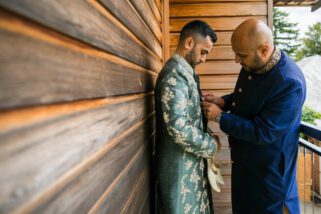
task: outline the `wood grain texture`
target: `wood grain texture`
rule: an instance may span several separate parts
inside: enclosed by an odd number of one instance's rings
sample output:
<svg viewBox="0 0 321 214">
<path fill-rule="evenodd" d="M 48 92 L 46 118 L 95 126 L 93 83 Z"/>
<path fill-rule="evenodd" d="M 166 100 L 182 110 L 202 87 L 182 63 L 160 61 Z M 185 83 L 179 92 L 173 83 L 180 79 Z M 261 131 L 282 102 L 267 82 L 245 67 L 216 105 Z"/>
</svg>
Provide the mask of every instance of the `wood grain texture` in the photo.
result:
<svg viewBox="0 0 321 214">
<path fill-rule="evenodd" d="M 217 40 L 214 46 L 223 45 L 229 45 L 231 44 L 231 40 L 232 32 L 230 31 L 226 31 L 228 32 L 215 32 L 217 36 Z M 170 46 L 174 46 L 176 47 L 178 43 L 179 39 L 179 33 L 171 33 L 170 36 Z"/>
<path fill-rule="evenodd" d="M 155 2 L 161 14 L 163 15 L 163 9 L 162 11 L 163 7 L 162 9 L 163 3 L 166 1 L 170 1 L 168 0 L 155 0 Z"/>
<path fill-rule="evenodd" d="M 81 213 L 88 212 L 90 209 L 102 195 L 107 188 L 115 191 L 114 189 L 123 188 L 115 186 L 114 182 L 123 179 L 129 180 L 134 183 L 138 181 L 140 174 L 148 179 L 149 173 L 149 161 L 144 162 L 146 163 L 136 162 L 140 159 L 148 159 L 151 153 L 147 152 L 143 153 L 138 151 L 141 149 L 146 151 L 154 128 L 154 117 L 153 116 L 126 135 L 127 136 L 111 146 L 105 153 L 85 170 L 71 181 L 60 191 L 56 192 L 47 198 L 46 202 L 41 204 L 31 211 L 37 213 L 63 213 L 67 212 L 72 213 Z M 122 200 L 117 200 L 114 204 L 119 210 L 126 201 L 126 196 L 128 196 L 135 187 L 132 185 L 126 186 L 116 194 L 121 194 Z M 137 177 L 132 175 L 137 171 L 122 172 L 128 168 L 133 168 L 133 164 L 138 164 L 146 166 L 142 174 L 139 170 Z M 149 189 L 149 183 L 142 183 L 140 187 Z M 146 193 L 140 189 L 137 193 L 144 194 Z M 114 214 L 119 212 L 110 212 Z"/>
<path fill-rule="evenodd" d="M 147 2 L 154 15 L 156 19 L 159 24 L 160 26 L 162 22 L 162 17 L 156 1 L 154 0 L 147 0 Z"/>
<path fill-rule="evenodd" d="M 163 15 L 162 24 L 163 40 L 162 44 L 163 50 L 163 65 L 169 59 L 170 55 L 170 41 L 169 37 L 170 33 L 169 24 L 169 0 L 163 0 Z"/>
<path fill-rule="evenodd" d="M 223 46 L 217 46 L 213 47 L 210 53 L 208 54 L 207 59 L 208 60 L 231 60 L 235 59 L 235 53 L 233 51 L 231 46 L 229 45 L 225 45 Z"/>
<path fill-rule="evenodd" d="M 161 58 L 162 58 L 162 48 L 160 42 L 154 35 L 150 30 L 131 3 L 128 1 L 117 1 L 103 0 L 99 0 L 106 8 L 130 30 L 144 43 L 152 50 Z M 157 6 L 155 4 L 156 8 L 157 10 Z"/>
<path fill-rule="evenodd" d="M 5 30 L 0 28 L 0 41 L 7 41 L 0 44 L 0 59 L 2 62 L 0 70 L 0 109 L 8 108 L 71 101 L 82 99 L 94 98 L 150 91 L 153 89 L 156 76 L 150 71 L 135 67 L 130 67 L 117 61 L 113 61 L 105 54 L 96 56 L 86 52 L 80 52 L 64 47 L 46 42 L 15 32 Z"/>
<path fill-rule="evenodd" d="M 223 178 L 225 183 L 221 190 L 223 190 L 219 193 L 214 193 L 213 196 L 214 206 L 215 208 L 215 204 L 222 204 L 231 206 L 231 176 L 223 176 Z"/>
<path fill-rule="evenodd" d="M 200 76 L 201 85 L 201 89 L 234 89 L 236 83 L 237 77 L 237 75 L 223 75 L 225 76 L 219 75 L 221 76 Z"/>
<path fill-rule="evenodd" d="M 82 41 L 86 43 L 113 54 L 121 57 L 149 69 L 156 71 L 160 69 L 161 63 L 160 59 L 154 54 L 111 14 L 104 8 L 94 0 L 77 0 L 66 1 L 62 0 L 52 1 L 48 1 L 28 0 L 24 1 L 14 0 L 8 1 L 4 0 L 0 0 L 0 6 L 15 12 L 33 20 L 57 31 Z"/>
<path fill-rule="evenodd" d="M 70 103 L 63 103 L 37 106 L 24 108 L 5 110 L 0 111 L 0 135 L 5 134 L 31 126 L 48 121 L 67 116 L 71 114 L 75 114 L 87 111 L 93 109 L 121 103 L 130 102 L 136 100 L 143 99 L 153 94 L 150 92 L 145 94 L 137 94 L 121 96 L 99 99 L 78 101 Z"/>
<path fill-rule="evenodd" d="M 266 2 L 266 0 L 170 0 L 170 3 L 173 4 L 177 3 L 181 4 L 188 3 L 209 3 L 226 2 Z"/>
<path fill-rule="evenodd" d="M 160 42 L 162 39 L 162 33 L 161 28 L 159 24 L 153 14 L 146 0 L 130 0 L 130 1 L 136 9 L 142 18 L 149 27 L 150 29 L 159 40 Z"/>
<path fill-rule="evenodd" d="M 154 213 L 154 210 L 152 210 L 152 203 L 154 202 L 150 201 L 151 195 L 152 194 L 154 193 L 149 193 L 145 198 L 145 200 L 143 204 L 142 205 L 141 209 L 139 213 L 143 214 L 147 214 Z M 134 212 L 133 214 L 135 214 Z"/>
<path fill-rule="evenodd" d="M 170 21 L 170 32 L 180 32 L 180 31 L 185 24 L 197 18 L 198 19 L 206 22 L 212 27 L 214 31 L 220 30 L 221 31 L 228 31 L 235 30 L 236 27 L 244 21 L 248 19 L 249 18 L 253 18 L 264 21 L 266 24 L 267 20 L 266 16 L 243 16 L 241 17 L 222 17 L 204 18 L 200 17 L 186 18 L 171 18 Z"/>
<path fill-rule="evenodd" d="M 130 191 L 136 184 L 139 177 L 142 173 L 149 173 L 144 171 L 149 171 L 149 164 L 151 159 L 150 152 L 150 147 L 145 147 L 140 150 L 132 160 L 122 172 L 114 181 L 110 188 L 107 189 L 98 202 L 88 213 L 120 213 L 121 210 L 129 196 Z"/>
<path fill-rule="evenodd" d="M 104 146 L 112 139 L 131 127 L 136 123 L 144 118 L 153 111 L 153 97 L 149 96 L 141 99 L 137 99 L 126 102 L 116 103 L 112 105 L 101 106 L 88 110 L 41 122 L 6 133 L 0 135 L 0 171 L 5 173 L 0 178 L 0 185 L 2 189 L 0 193 L 0 212 L 6 213 L 29 200 L 31 204 L 41 199 L 41 193 L 64 174 L 70 171 L 74 166 L 99 150 Z M 55 191 L 56 187 L 54 185 L 51 191 Z"/>
<path fill-rule="evenodd" d="M 170 6 L 170 17 L 197 17 L 220 16 L 251 16 L 256 15 L 256 16 L 260 15 L 264 16 L 267 15 L 267 2 L 241 2 L 237 3 L 237 8 L 234 3 L 221 3 L 213 3 L 191 4 L 174 4 Z"/>
<path fill-rule="evenodd" d="M 233 60 L 235 57 L 235 55 L 233 51 L 231 46 L 214 46 L 211 51 L 207 56 L 206 60 Z M 172 46 L 170 50 L 171 55 L 173 54 L 176 49 L 177 48 Z"/>
<path fill-rule="evenodd" d="M 234 62 L 236 61 L 232 60 L 223 60 L 221 61 L 206 61 L 206 62 L 199 65 L 196 68 L 197 73 L 201 75 L 205 74 L 209 75 L 210 74 L 222 74 L 220 75 L 227 74 L 238 74 L 241 68 L 240 64 Z"/>
<path fill-rule="evenodd" d="M 232 93 L 234 89 L 219 89 L 215 90 L 203 90 L 206 91 L 213 93 L 218 96 L 222 96 Z"/>
<path fill-rule="evenodd" d="M 149 197 L 149 192 L 153 192 L 151 188 L 151 174 L 149 170 L 146 170 L 141 174 L 139 179 L 129 196 L 127 201 L 123 208 L 122 207 L 121 213 L 130 213 L 134 214 L 139 213 L 143 206 L 145 201 L 150 202 L 149 199 L 151 198 L 147 198 L 145 197 Z"/>
</svg>

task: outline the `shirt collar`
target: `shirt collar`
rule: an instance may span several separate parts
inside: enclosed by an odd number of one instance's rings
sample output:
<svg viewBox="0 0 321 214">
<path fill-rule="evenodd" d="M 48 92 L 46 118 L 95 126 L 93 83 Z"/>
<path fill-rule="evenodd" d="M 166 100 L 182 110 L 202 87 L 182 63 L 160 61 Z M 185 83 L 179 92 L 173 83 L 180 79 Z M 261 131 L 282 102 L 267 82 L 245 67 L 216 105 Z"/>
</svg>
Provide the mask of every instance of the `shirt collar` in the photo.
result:
<svg viewBox="0 0 321 214">
<path fill-rule="evenodd" d="M 259 74 L 263 74 L 269 71 L 280 61 L 281 57 L 281 51 L 275 46 L 274 45 L 274 49 L 272 54 L 265 66 L 264 66 L 260 69 L 254 72 L 254 73 Z"/>
<path fill-rule="evenodd" d="M 176 53 L 174 53 L 172 57 L 175 60 L 182 66 L 187 69 L 187 70 L 190 74 L 194 75 L 194 72 L 195 74 L 193 67 L 185 60 L 186 59 L 182 57 Z"/>
</svg>

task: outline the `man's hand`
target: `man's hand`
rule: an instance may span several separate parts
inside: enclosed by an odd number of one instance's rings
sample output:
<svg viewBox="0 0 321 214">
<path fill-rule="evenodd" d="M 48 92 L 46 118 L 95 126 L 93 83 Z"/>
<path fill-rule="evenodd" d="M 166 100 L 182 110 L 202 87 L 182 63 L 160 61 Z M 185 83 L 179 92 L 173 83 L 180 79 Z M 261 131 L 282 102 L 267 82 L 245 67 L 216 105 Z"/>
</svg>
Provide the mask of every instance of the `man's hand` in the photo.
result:
<svg viewBox="0 0 321 214">
<path fill-rule="evenodd" d="M 204 91 L 202 91 L 202 95 L 203 101 L 210 102 L 217 105 L 221 108 L 225 107 L 224 106 L 224 100 L 220 97 L 217 96 L 212 93 Z"/>
<path fill-rule="evenodd" d="M 202 108 L 204 112 L 206 118 L 210 119 L 208 120 L 212 120 L 214 121 L 215 119 L 222 111 L 217 105 L 209 102 L 202 102 Z"/>
</svg>

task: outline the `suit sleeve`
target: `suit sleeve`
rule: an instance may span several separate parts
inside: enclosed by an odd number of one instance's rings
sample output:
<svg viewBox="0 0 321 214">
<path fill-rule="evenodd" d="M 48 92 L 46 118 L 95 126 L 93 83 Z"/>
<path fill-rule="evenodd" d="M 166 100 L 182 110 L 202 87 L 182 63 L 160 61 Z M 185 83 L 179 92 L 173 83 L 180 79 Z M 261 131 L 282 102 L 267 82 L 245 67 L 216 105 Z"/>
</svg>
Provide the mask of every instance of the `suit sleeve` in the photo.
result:
<svg viewBox="0 0 321 214">
<path fill-rule="evenodd" d="M 232 94 L 228 94 L 221 97 L 224 101 L 224 107 L 221 109 L 224 111 L 228 111 L 230 108 L 232 102 L 232 98 L 234 93 L 230 93 Z"/>
<path fill-rule="evenodd" d="M 226 113 L 222 113 L 220 124 L 220 128 L 229 135 L 245 141 L 260 145 L 266 145 L 274 142 L 278 138 L 284 135 L 296 122 L 301 115 L 302 104 L 305 96 L 301 83 L 293 80 L 285 86 L 283 90 L 274 97 L 269 100 L 263 107 L 260 113 L 252 119 L 250 119 L 240 116 Z"/>
<path fill-rule="evenodd" d="M 189 102 L 189 90 L 187 81 L 184 77 L 175 75 L 176 76 L 169 76 L 164 84 L 164 86 L 161 92 L 161 98 L 163 117 L 165 123 L 169 134 L 173 138 L 175 143 L 182 147 L 184 150 L 188 152 L 204 158 L 211 158 L 215 153 L 217 148 L 214 140 L 211 135 L 206 132 L 197 128 L 193 123 L 194 121 L 190 117 L 187 111 L 187 105 L 196 105 Z M 200 106 L 193 106 L 194 108 L 198 108 L 199 117 L 201 117 L 201 111 Z"/>
</svg>

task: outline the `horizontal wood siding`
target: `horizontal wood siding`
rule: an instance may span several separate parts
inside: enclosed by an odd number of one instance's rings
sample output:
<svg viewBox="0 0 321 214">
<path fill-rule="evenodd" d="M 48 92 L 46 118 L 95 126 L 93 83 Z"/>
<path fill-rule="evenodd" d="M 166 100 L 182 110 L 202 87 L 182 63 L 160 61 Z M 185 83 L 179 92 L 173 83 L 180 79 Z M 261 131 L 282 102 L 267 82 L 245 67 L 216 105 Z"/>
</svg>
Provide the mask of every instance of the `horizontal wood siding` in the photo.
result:
<svg viewBox="0 0 321 214">
<path fill-rule="evenodd" d="M 186 23 L 196 19 L 205 21 L 217 32 L 218 40 L 208 57 L 206 62 L 198 66 L 195 71 L 200 75 L 201 85 L 201 89 L 213 92 L 220 96 L 230 93 L 233 91 L 241 66 L 234 61 L 234 54 L 232 50 L 230 39 L 233 32 L 238 25 L 249 18 L 253 18 L 261 20 L 267 23 L 268 17 L 268 0 L 241 0 L 237 1 L 233 0 L 170 0 L 170 45 L 169 47 L 170 53 L 174 53 L 179 37 L 179 32 Z M 221 151 L 221 158 L 224 163 L 222 170 L 227 184 L 223 189 L 223 193 L 214 193 L 214 204 L 216 213 L 231 213 L 231 206 L 230 187 L 229 185 L 231 173 L 230 172 L 231 168 L 227 139 L 215 124 L 211 122 L 210 127 L 215 130 L 221 137 L 221 141 L 227 146 Z"/>
<path fill-rule="evenodd" d="M 137 213 L 151 213 L 152 206 L 151 177 L 151 160 L 155 130 L 153 91 L 156 79 L 163 63 L 163 41 L 162 24 L 163 2 L 158 0 L 140 0 L 120 1 L 98 0 L 45 1 L 41 0 L 12 1 L 0 0 L 0 157 L 0 213 L 16 212 L 21 213 L 118 213 L 122 212 Z"/>
</svg>

